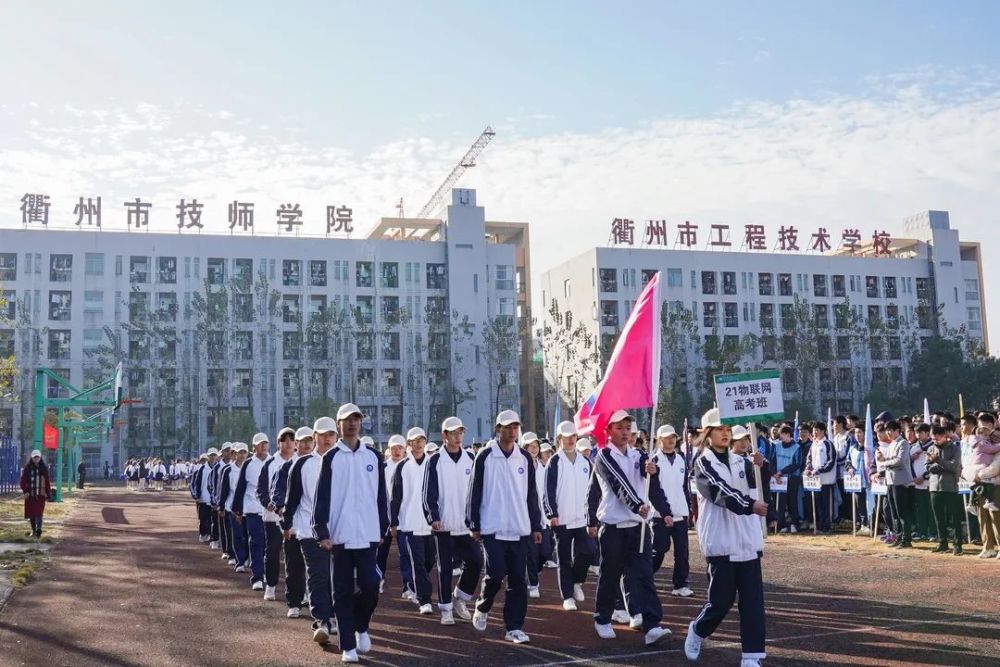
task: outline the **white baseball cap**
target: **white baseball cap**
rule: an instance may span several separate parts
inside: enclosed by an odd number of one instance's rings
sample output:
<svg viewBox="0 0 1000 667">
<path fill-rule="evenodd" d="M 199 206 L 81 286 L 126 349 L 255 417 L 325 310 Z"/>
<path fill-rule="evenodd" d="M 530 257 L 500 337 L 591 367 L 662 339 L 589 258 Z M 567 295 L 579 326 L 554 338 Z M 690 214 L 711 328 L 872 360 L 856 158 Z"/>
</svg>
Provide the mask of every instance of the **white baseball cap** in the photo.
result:
<svg viewBox="0 0 1000 667">
<path fill-rule="evenodd" d="M 576 435 L 577 431 L 574 422 L 570 421 L 563 421 L 558 424 L 556 434 L 563 437 Z"/>
<path fill-rule="evenodd" d="M 37 449 L 35 449 L 31 451 L 30 458 L 39 457 L 41 457 L 41 451 Z"/>
<path fill-rule="evenodd" d="M 440 448 L 438 444 L 434 442 L 430 442 L 426 448 L 426 449 L 428 453 L 432 453 L 436 452 Z"/>
<path fill-rule="evenodd" d="M 277 435 L 277 439 L 279 440 L 286 434 L 290 435 L 294 437 L 295 433 L 295 429 L 288 427 L 284 427 L 279 431 Z"/>
<path fill-rule="evenodd" d="M 460 428 L 464 428 L 462 421 L 458 417 L 452 416 L 447 418 L 442 422 L 441 429 L 442 432 L 447 432 L 459 429 Z"/>
<path fill-rule="evenodd" d="M 632 420 L 634 426 L 634 419 L 632 415 L 625 410 L 619 409 L 614 412 L 608 420 L 608 424 L 616 423 L 626 419 Z"/>
<path fill-rule="evenodd" d="M 637 424 L 635 420 L 632 421 L 630 432 L 634 434 L 638 434 L 639 430 Z"/>
<path fill-rule="evenodd" d="M 422 428 L 418 427 L 414 427 L 409 429 L 406 435 L 406 441 L 409 442 L 414 440 L 418 438 L 423 438 L 427 441 L 427 437 L 425 432 Z"/>
<path fill-rule="evenodd" d="M 207 456 L 218 455 L 220 451 L 213 447 L 212 447 L 207 450 L 206 455 Z"/>
<path fill-rule="evenodd" d="M 521 446 L 523 447 L 533 442 L 540 442 L 540 440 L 536 433 L 528 431 L 522 435 L 521 440 Z"/>
<path fill-rule="evenodd" d="M 253 447 L 262 442 L 269 443 L 269 439 L 267 435 L 263 432 L 259 432 L 253 436 L 252 443 Z"/>
<path fill-rule="evenodd" d="M 717 407 L 707 411 L 701 418 L 701 428 L 720 427 L 722 426 L 720 413 Z"/>
<path fill-rule="evenodd" d="M 364 416 L 359 408 L 356 404 L 348 403 L 341 406 L 338 410 L 336 418 L 338 422 L 355 414 L 359 416 Z"/>
<path fill-rule="evenodd" d="M 313 438 L 313 430 L 307 426 L 303 426 L 298 429 L 295 433 L 295 440 L 302 440 L 306 439 Z"/>
<path fill-rule="evenodd" d="M 740 425 L 733 426 L 731 441 L 735 442 L 743 438 L 749 437 L 749 432 L 744 426 Z"/>
<path fill-rule="evenodd" d="M 398 434 L 394 434 L 389 437 L 388 443 L 388 447 L 392 447 L 396 446 L 405 447 L 406 445 L 406 440 L 402 435 Z"/>
<path fill-rule="evenodd" d="M 677 434 L 673 426 L 668 424 L 664 424 L 658 428 L 656 434 L 657 438 L 672 436 L 676 436 Z"/>
<path fill-rule="evenodd" d="M 198 458 L 199 462 L 200 460 L 204 460 L 208 458 L 208 454 L 206 453 L 201 453 Z"/>
<path fill-rule="evenodd" d="M 580 452 L 592 450 L 592 444 L 589 438 L 585 436 L 579 439 L 576 444 L 576 451 Z"/>
<path fill-rule="evenodd" d="M 246 444 L 241 442 L 236 442 L 238 443 L 234 443 L 232 449 L 236 452 L 247 452 L 248 448 Z"/>
<path fill-rule="evenodd" d="M 332 418 L 328 417 L 320 417 L 315 422 L 313 428 L 313 434 L 330 433 L 337 433 L 336 424 Z"/>
<path fill-rule="evenodd" d="M 227 449 L 233 449 L 233 447 L 234 443 L 230 442 L 224 442 L 221 447 L 221 451 L 225 451 Z"/>
<path fill-rule="evenodd" d="M 543 443 L 540 448 L 540 452 L 553 451 L 553 448 L 554 449 L 550 443 Z"/>
<path fill-rule="evenodd" d="M 497 416 L 496 421 L 496 425 L 503 426 L 514 424 L 520 424 L 520 419 L 516 412 L 512 410 L 503 410 Z"/>
<path fill-rule="evenodd" d="M 360 443 L 366 446 L 373 447 L 375 443 L 373 439 L 369 436 L 362 436 L 360 439 Z"/>
</svg>

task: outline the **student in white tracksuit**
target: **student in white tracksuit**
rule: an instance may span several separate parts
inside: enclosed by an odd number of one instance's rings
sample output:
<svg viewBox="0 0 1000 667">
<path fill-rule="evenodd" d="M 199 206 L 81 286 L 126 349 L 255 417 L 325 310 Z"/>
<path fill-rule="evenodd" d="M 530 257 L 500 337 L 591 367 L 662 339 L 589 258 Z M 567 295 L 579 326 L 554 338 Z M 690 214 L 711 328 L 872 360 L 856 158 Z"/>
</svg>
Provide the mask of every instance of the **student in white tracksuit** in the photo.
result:
<svg viewBox="0 0 1000 667">
<path fill-rule="evenodd" d="M 416 596 L 411 563 L 405 535 L 398 534 L 394 537 L 388 529 L 377 549 L 377 565 L 382 577 L 380 585 L 380 593 L 384 592 L 384 586 L 387 572 L 389 552 L 394 539 L 398 545 L 400 572 L 403 588 L 401 597 L 416 603 Z M 402 435 L 394 434 L 388 440 L 388 456 L 384 463 L 384 473 L 388 495 L 391 499 L 392 489 L 392 484 L 396 467 L 406 456 L 406 440 Z M 386 508 L 387 514 L 389 510 L 388 504 Z"/>
<path fill-rule="evenodd" d="M 406 437 L 410 452 L 394 469 L 389 514 L 391 536 L 403 535 L 409 549 L 409 558 L 415 586 L 416 600 L 421 616 L 434 613 L 431 602 L 432 588 L 429 574 L 434 564 L 434 543 L 430 524 L 423 510 L 424 488 L 427 456 L 424 450 L 428 441 L 423 428 L 415 427 L 409 430 Z"/>
<path fill-rule="evenodd" d="M 752 489 L 753 470 L 744 458 L 730 451 L 730 427 L 722 425 L 718 409 L 711 409 L 702 418 L 702 440 L 706 445 L 694 465 L 699 510 L 697 530 L 701 551 L 708 564 L 708 600 L 698 615 L 689 625 L 684 649 L 689 660 L 696 660 L 700 654 L 703 641 L 717 629 L 738 597 L 742 654 L 741 667 L 758 667 L 766 655 L 765 643 L 766 625 L 761 567 L 763 540 L 760 517 L 767 517 L 767 504 L 756 499 L 757 489 Z"/>
<path fill-rule="evenodd" d="M 278 582 L 283 538 L 278 524 L 280 517 L 272 500 L 271 491 L 283 465 L 291 459 L 295 451 L 295 434 L 293 429 L 287 427 L 278 432 L 278 451 L 265 460 L 259 474 L 256 489 L 258 501 L 263 509 L 262 517 L 264 529 L 265 548 L 264 553 L 264 600 L 273 601 L 276 597 L 276 587 Z"/>
<path fill-rule="evenodd" d="M 555 539 L 558 556 L 558 581 L 564 610 L 577 611 L 577 602 L 585 601 L 583 586 L 596 552 L 596 544 L 587 531 L 587 501 L 591 475 L 591 462 L 582 454 L 576 451 L 577 434 L 574 422 L 564 421 L 557 426 L 556 442 L 559 450 L 550 460 L 546 468 L 546 490 L 544 498 L 544 508 L 549 524 L 555 532 Z"/>
<path fill-rule="evenodd" d="M 673 426 L 663 425 L 657 429 L 656 437 L 658 446 L 649 458 L 659 469 L 659 482 L 673 514 L 669 517 L 662 517 L 653 509 L 654 519 L 651 523 L 653 532 L 653 572 L 658 572 L 672 543 L 674 553 L 672 579 L 673 586 L 672 595 L 682 597 L 690 597 L 694 592 L 688 587 L 689 569 L 688 522 L 689 508 L 689 474 L 684 457 L 677 448 L 678 437 Z"/>
</svg>

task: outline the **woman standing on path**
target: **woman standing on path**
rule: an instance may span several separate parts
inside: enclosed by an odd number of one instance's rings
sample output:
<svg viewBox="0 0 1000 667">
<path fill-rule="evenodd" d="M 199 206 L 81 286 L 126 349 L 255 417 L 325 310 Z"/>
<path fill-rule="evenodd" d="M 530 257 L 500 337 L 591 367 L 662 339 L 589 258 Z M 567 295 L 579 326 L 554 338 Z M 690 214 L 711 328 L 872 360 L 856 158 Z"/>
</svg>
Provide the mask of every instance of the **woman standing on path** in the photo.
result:
<svg viewBox="0 0 1000 667">
<path fill-rule="evenodd" d="M 51 490 L 48 467 L 41 457 L 41 452 L 36 449 L 31 452 L 30 458 L 22 470 L 20 485 L 24 495 L 24 518 L 29 520 L 31 527 L 31 534 L 37 538 L 41 538 L 43 517 L 46 502 Z"/>
</svg>

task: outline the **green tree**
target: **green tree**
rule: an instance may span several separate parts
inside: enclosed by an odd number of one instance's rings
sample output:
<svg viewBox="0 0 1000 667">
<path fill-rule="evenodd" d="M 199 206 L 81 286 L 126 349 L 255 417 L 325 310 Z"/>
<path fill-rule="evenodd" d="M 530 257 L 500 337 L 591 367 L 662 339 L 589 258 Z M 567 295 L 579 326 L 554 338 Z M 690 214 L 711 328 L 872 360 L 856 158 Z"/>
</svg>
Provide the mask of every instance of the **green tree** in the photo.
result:
<svg viewBox="0 0 1000 667">
<path fill-rule="evenodd" d="M 226 441 L 249 441 L 255 433 L 259 430 L 252 416 L 244 410 L 233 410 L 219 415 L 215 423 L 214 434 L 214 441 L 217 446 Z"/>
<path fill-rule="evenodd" d="M 5 338 L 0 338 L 0 359 L 0 401 L 5 401 L 9 397 L 14 398 L 14 383 L 16 375 L 16 361 L 15 356 L 13 330 L 8 334 L 4 332 L 4 336 L 9 335 L 9 344 L 5 342 Z M 14 323 L 6 318 L 7 302 L 0 288 L 0 325 L 13 327 Z"/>
</svg>

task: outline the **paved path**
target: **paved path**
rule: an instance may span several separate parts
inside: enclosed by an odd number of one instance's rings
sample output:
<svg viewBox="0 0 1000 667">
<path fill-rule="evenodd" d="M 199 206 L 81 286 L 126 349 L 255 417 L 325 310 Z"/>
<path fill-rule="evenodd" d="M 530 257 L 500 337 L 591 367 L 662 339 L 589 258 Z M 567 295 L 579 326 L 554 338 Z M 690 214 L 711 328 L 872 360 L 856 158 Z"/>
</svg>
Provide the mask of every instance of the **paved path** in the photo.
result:
<svg viewBox="0 0 1000 667">
<path fill-rule="evenodd" d="M 28 587 L 17 592 L 0 614 L 0 665 L 105 666 L 271 666 L 337 664 L 340 653 L 332 646 L 326 652 L 309 640 L 309 619 L 287 620 L 282 602 L 266 603 L 194 536 L 194 510 L 185 493 L 137 494 L 115 489 L 93 489 L 71 516 L 49 564 Z M 922 550 L 897 558 L 861 539 L 837 538 L 813 547 L 812 538 L 782 537 L 769 541 L 765 567 L 768 607 L 769 665 L 995 665 L 1000 651 L 999 607 L 1000 563 L 969 558 L 934 557 Z M 398 600 L 398 576 L 392 574 L 371 632 L 376 649 L 364 662 L 374 665 L 508 665 L 577 664 L 684 665 L 680 638 L 647 651 L 636 632 L 621 629 L 615 642 L 596 639 L 589 612 L 565 613 L 556 598 L 553 572 L 542 573 L 543 599 L 532 602 L 526 627 L 533 643 L 518 648 L 503 642 L 497 612 L 484 636 L 466 624 L 444 629 L 433 617 L 418 617 L 412 604 Z M 704 652 L 701 665 L 738 664 L 738 617 L 734 611 Z M 663 594 L 666 624 L 679 634 L 700 605 L 700 598 L 682 601 Z M 693 586 L 701 594 L 705 588 L 700 556 L 693 552 Z M 594 594 L 593 579 L 586 587 L 588 597 Z"/>
</svg>

